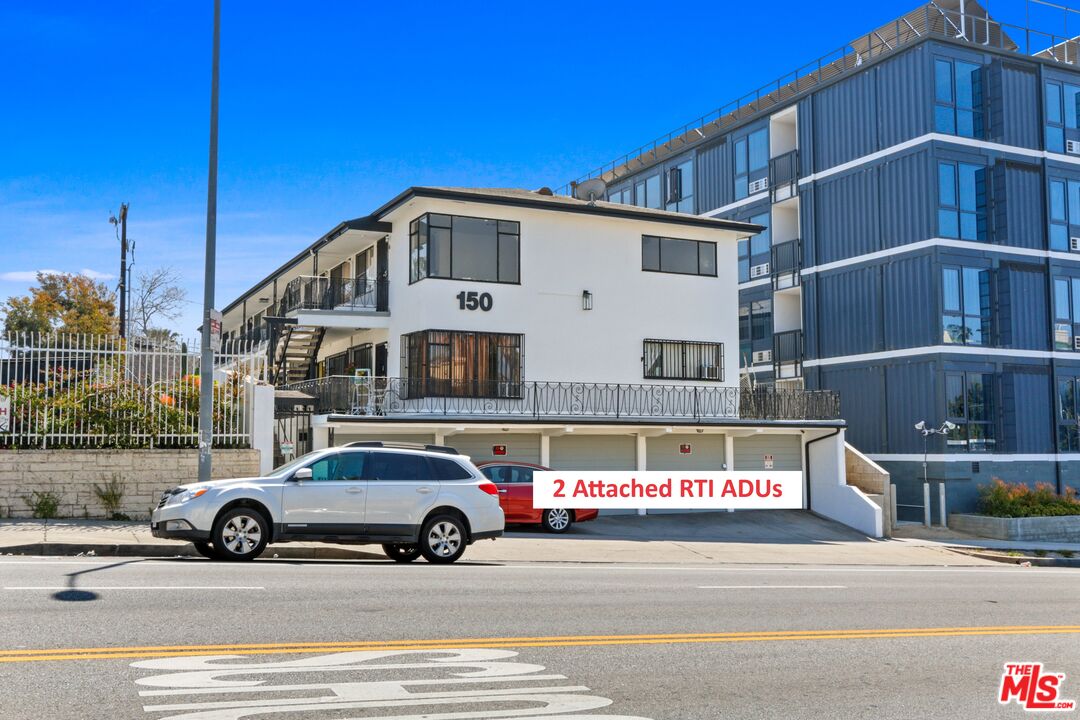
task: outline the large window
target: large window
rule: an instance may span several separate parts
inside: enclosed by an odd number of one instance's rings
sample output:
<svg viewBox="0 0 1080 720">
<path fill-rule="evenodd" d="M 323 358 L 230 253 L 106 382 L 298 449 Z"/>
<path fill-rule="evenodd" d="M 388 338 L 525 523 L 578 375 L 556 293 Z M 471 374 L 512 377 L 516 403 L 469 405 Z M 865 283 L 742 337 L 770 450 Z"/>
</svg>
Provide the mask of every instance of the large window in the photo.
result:
<svg viewBox="0 0 1080 720">
<path fill-rule="evenodd" d="M 1080 181 L 1060 179 L 1051 179 L 1049 185 L 1049 194 L 1050 206 L 1049 219 L 1050 223 L 1049 231 L 1050 249 L 1064 251 L 1071 251 L 1070 237 L 1080 237 Z"/>
<path fill-rule="evenodd" d="M 939 162 L 939 196 L 938 229 L 940 237 L 979 241 L 985 241 L 987 237 L 987 167 L 978 165 L 955 162 Z"/>
<path fill-rule="evenodd" d="M 688 240 L 645 235 L 642 238 L 642 269 L 648 271 L 708 276 L 717 277 L 717 252 L 716 243 L 704 241 Z"/>
<path fill-rule="evenodd" d="M 661 186 L 661 176 L 657 174 L 635 182 L 634 187 L 634 204 L 641 207 L 656 209 L 663 208 Z"/>
<path fill-rule="evenodd" d="M 690 159 L 678 165 L 668 168 L 666 175 L 667 180 L 666 209 L 670 211 L 689 213 L 694 213 L 693 195 L 694 187 L 693 164 Z"/>
<path fill-rule="evenodd" d="M 519 260 L 520 229 L 518 222 L 471 217 L 428 213 L 410 223 L 410 283 L 427 277 L 488 282 L 519 283 Z"/>
<path fill-rule="evenodd" d="M 1059 350 L 1076 350 L 1075 338 L 1080 335 L 1080 278 L 1055 277 L 1053 281 L 1054 295 L 1054 349 Z"/>
<path fill-rule="evenodd" d="M 937 132 L 973 138 L 984 138 L 982 75 L 981 65 L 962 61 L 939 58 L 935 60 L 935 128 Z"/>
<path fill-rule="evenodd" d="M 740 305 L 739 316 L 740 354 L 740 366 L 746 366 L 755 364 L 755 356 L 764 351 L 772 349 L 772 299 L 766 299 Z M 769 362 L 761 358 L 760 362 Z"/>
<path fill-rule="evenodd" d="M 696 380 L 724 380 L 722 343 L 646 339 L 644 343 L 644 377 L 651 379 Z"/>
<path fill-rule="evenodd" d="M 408 397 L 458 397 L 513 398 L 521 396 L 522 335 L 439 330 L 427 330 L 402 336 L 402 364 Z"/>
<path fill-rule="evenodd" d="M 1066 140 L 1080 140 L 1080 135 L 1077 131 L 1080 126 L 1080 86 L 1057 82 L 1046 82 L 1045 87 L 1045 144 L 1048 151 L 1062 153 L 1067 152 Z"/>
<path fill-rule="evenodd" d="M 943 267 L 942 272 L 942 306 L 943 342 L 948 344 L 991 345 L 991 276 L 990 270 L 966 267 Z"/>
<path fill-rule="evenodd" d="M 738 241 L 738 266 L 739 282 L 744 283 L 763 276 L 761 266 L 771 261 L 771 232 L 769 228 L 771 220 L 769 212 L 750 217 L 750 223 L 761 225 L 765 228 L 762 232 L 749 238 L 743 238 Z"/>
<path fill-rule="evenodd" d="M 1058 452 L 1080 452 L 1080 395 L 1080 378 L 1064 378 L 1057 381 L 1058 396 L 1057 401 L 1058 409 L 1057 418 Z"/>
<path fill-rule="evenodd" d="M 767 178 L 768 174 L 769 149 L 768 142 L 768 129 L 764 128 L 734 142 L 734 194 L 736 200 L 767 190 L 767 181 L 763 187 L 759 184 L 760 180 Z"/>
<path fill-rule="evenodd" d="M 946 409 L 947 419 L 958 426 L 947 435 L 947 447 L 953 451 L 984 452 L 993 450 L 995 444 L 993 390 L 993 375 L 984 373 L 970 372 L 950 372 L 945 374 L 946 400 Z"/>
</svg>

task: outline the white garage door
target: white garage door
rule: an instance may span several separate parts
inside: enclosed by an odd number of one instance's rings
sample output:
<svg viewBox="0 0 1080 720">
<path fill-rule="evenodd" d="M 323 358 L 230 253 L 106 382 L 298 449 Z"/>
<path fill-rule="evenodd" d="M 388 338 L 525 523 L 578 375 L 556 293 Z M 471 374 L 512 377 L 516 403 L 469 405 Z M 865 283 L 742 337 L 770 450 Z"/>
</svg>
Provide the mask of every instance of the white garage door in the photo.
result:
<svg viewBox="0 0 1080 720">
<path fill-rule="evenodd" d="M 765 455 L 773 456 L 773 470 L 796 471 L 802 470 L 802 454 L 801 435 L 773 435 L 764 433 L 754 436 L 734 439 L 734 470 L 765 470 Z"/>
<path fill-rule="evenodd" d="M 650 437 L 646 439 L 647 461 L 647 469 L 651 471 L 686 470 L 711 471 L 721 471 L 725 462 L 725 439 L 723 435 L 667 434 L 657 437 Z M 679 452 L 682 445 L 689 445 L 690 454 Z"/>
<path fill-rule="evenodd" d="M 635 438 L 631 436 L 566 435 L 551 438 L 550 443 L 551 464 L 554 469 L 567 470 L 636 470 L 636 449 Z"/>
<path fill-rule="evenodd" d="M 474 463 L 478 463 L 494 460 L 502 460 L 540 464 L 540 435 L 533 434 L 497 433 L 499 434 L 461 434 L 448 437 L 445 444 L 455 448 L 461 453 L 469 456 Z M 494 445 L 505 445 L 507 454 L 497 457 L 492 454 Z"/>
</svg>

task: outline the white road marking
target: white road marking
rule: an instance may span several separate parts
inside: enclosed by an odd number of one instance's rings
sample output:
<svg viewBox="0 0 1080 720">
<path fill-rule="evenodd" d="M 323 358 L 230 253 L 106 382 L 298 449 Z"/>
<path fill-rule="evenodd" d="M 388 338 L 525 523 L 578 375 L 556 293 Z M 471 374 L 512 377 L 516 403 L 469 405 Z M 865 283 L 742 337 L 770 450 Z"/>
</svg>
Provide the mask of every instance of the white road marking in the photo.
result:
<svg viewBox="0 0 1080 720">
<path fill-rule="evenodd" d="M 698 586 L 698 589 L 847 589 L 847 586 L 837 585 L 729 585 L 725 586 Z"/>
<path fill-rule="evenodd" d="M 257 586 L 80 586 L 76 587 L 60 586 L 9 586 L 2 589 L 9 591 L 64 591 L 68 590 L 85 591 L 101 591 L 116 590 L 131 591 L 146 590 L 159 591 L 182 590 L 265 590 L 265 587 Z"/>
</svg>

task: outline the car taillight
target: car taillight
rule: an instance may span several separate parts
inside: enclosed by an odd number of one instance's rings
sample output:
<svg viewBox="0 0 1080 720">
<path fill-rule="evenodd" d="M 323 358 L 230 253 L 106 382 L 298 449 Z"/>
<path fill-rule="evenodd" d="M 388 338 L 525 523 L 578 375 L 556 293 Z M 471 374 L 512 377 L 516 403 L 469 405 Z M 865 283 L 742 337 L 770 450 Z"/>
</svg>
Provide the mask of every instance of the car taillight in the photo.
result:
<svg viewBox="0 0 1080 720">
<path fill-rule="evenodd" d="M 490 495 L 494 496 L 498 496 L 498 488 L 494 483 L 490 482 L 483 482 L 478 485 L 478 488 L 482 491 Z"/>
</svg>

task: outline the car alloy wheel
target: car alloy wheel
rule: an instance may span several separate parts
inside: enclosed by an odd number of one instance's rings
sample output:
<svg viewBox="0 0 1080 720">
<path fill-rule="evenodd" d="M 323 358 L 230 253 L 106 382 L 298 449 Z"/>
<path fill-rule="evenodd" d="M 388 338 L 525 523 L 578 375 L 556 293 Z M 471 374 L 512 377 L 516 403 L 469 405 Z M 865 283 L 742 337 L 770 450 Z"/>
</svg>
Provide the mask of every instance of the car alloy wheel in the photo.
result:
<svg viewBox="0 0 1080 720">
<path fill-rule="evenodd" d="M 466 546 L 466 533 L 462 522 L 456 517 L 449 515 L 440 515 L 429 520 L 422 529 L 420 549 L 425 558 L 432 563 L 451 563 L 457 560 L 463 553 Z"/>
<path fill-rule="evenodd" d="M 215 549 L 219 558 L 229 560 L 251 560 L 261 554 L 268 541 L 268 527 L 261 514 L 251 508 L 238 508 L 226 513 L 216 521 L 213 536 Z"/>
<path fill-rule="evenodd" d="M 569 528 L 572 522 L 570 513 L 567 509 L 557 508 L 544 511 L 542 523 L 545 530 L 554 533 L 563 533 Z"/>
</svg>

